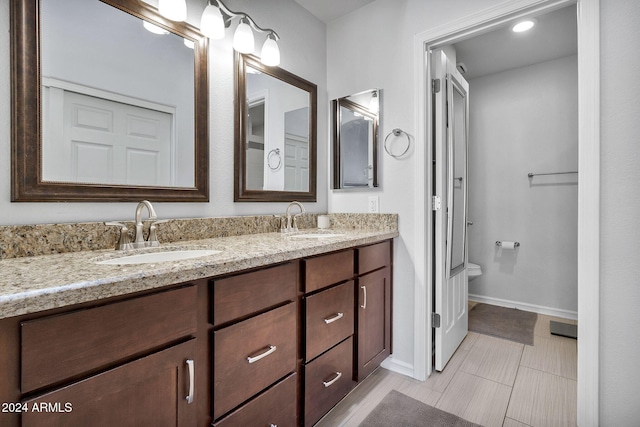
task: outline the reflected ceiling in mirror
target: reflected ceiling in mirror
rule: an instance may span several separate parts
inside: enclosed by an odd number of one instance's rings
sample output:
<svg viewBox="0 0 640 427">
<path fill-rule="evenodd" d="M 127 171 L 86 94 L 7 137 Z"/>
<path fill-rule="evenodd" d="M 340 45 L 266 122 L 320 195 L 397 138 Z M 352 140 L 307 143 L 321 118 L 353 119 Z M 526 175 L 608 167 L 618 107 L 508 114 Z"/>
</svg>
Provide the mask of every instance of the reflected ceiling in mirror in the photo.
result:
<svg viewBox="0 0 640 427">
<path fill-rule="evenodd" d="M 187 24 L 168 21 L 149 5 L 139 0 L 18 0 L 12 10 L 12 19 L 15 24 L 12 36 L 14 101 L 13 128 L 13 201 L 121 201 L 147 199 L 162 201 L 208 201 L 208 96 L 207 41 L 196 29 Z M 41 125 L 35 129 L 26 127 L 29 120 Z"/>
<path fill-rule="evenodd" d="M 332 119 L 333 135 L 333 189 L 346 189 L 350 188 L 363 189 L 379 187 L 377 166 L 378 148 L 378 140 L 379 110 L 381 95 L 381 89 L 373 89 L 337 99 L 333 101 L 333 115 Z"/>
<path fill-rule="evenodd" d="M 315 146 L 316 86 L 278 67 L 265 67 L 254 57 L 237 55 L 237 83 L 236 92 L 238 109 L 236 116 L 236 182 L 235 201 L 285 201 L 298 200 L 315 201 L 315 167 L 316 163 Z"/>
</svg>

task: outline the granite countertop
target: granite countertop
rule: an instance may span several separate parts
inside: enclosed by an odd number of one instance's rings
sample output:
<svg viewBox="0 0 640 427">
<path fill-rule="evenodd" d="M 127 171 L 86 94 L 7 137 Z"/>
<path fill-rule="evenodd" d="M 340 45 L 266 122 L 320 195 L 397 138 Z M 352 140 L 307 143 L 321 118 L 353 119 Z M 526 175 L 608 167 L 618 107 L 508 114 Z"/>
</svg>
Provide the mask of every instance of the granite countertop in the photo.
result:
<svg viewBox="0 0 640 427">
<path fill-rule="evenodd" d="M 222 251 L 218 254 L 179 261 L 132 265 L 102 265 L 95 262 L 123 256 L 126 252 L 111 250 L 87 251 L 0 260 L 0 319 L 30 313 L 147 290 L 208 277 L 216 276 L 361 245 L 373 243 L 399 236 L 397 230 L 355 230 L 331 229 L 326 232 L 345 234 L 341 236 L 319 239 L 306 239 L 292 238 L 293 234 L 268 233 L 216 238 L 166 244 L 161 247 L 129 251 L 125 254 L 159 251 L 164 248 L 172 250 L 191 249 L 212 249 Z M 311 231 L 303 229 L 299 234 Z"/>
</svg>

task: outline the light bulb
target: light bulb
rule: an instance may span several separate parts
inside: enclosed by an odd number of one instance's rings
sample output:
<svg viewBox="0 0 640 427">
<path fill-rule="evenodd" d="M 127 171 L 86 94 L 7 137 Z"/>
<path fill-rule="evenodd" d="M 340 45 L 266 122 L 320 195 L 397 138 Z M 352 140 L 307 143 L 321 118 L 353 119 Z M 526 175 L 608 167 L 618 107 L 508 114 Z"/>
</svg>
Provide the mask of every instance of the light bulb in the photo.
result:
<svg viewBox="0 0 640 427">
<path fill-rule="evenodd" d="M 201 20 L 201 33 L 211 39 L 219 40 L 225 37 L 225 30 L 224 19 L 220 10 L 217 6 L 209 4 L 204 11 Z"/>
<path fill-rule="evenodd" d="M 158 6 L 158 10 L 160 14 L 168 19 L 175 21 L 185 21 L 187 17 L 187 6 L 185 0 L 159 0 Z"/>
<path fill-rule="evenodd" d="M 274 36 L 271 34 L 269 34 L 262 48 L 261 57 L 261 61 L 264 65 L 271 66 L 276 66 L 280 64 L 280 54 L 278 46 Z"/>
<path fill-rule="evenodd" d="M 535 20 L 527 20 L 519 22 L 512 27 L 512 31 L 515 32 L 523 32 L 527 31 L 532 28 L 535 24 Z"/>
<path fill-rule="evenodd" d="M 248 53 L 253 53 L 255 46 L 254 38 L 253 33 L 250 27 L 245 18 L 242 18 L 234 34 L 233 47 L 238 52 L 247 54 Z"/>
</svg>

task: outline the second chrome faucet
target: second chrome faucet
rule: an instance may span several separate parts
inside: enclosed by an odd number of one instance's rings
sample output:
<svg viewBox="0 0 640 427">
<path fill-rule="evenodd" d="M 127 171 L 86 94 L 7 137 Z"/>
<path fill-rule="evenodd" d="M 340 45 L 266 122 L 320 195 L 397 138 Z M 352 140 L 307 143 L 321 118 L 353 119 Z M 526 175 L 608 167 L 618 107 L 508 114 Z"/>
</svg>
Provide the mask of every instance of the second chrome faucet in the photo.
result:
<svg viewBox="0 0 640 427">
<path fill-rule="evenodd" d="M 280 233 L 298 232 L 297 221 L 297 217 L 305 213 L 304 207 L 300 202 L 296 201 L 292 201 L 288 206 L 286 210 L 285 217 L 281 217 L 280 215 L 276 215 L 276 217 L 281 218 Z M 295 206 L 299 207 L 300 212 L 294 215 L 291 215 L 291 209 Z"/>
</svg>

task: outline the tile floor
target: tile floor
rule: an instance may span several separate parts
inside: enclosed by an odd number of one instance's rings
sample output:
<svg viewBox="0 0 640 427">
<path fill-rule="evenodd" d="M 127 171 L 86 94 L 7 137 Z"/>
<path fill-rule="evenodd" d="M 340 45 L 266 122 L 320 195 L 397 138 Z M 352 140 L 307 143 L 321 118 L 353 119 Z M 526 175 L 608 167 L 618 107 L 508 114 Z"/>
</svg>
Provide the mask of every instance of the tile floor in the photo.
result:
<svg viewBox="0 0 640 427">
<path fill-rule="evenodd" d="M 556 320 L 571 324 L 575 322 L 539 314 L 534 333 L 534 345 L 530 346 L 471 332 L 467 336 L 441 374 L 435 372 L 427 381 L 423 382 L 380 368 L 364 381 L 318 423 L 318 427 L 357 426 L 392 388 L 426 403 L 486 427 L 498 426 L 511 427 L 576 426 L 577 400 L 576 380 L 577 370 L 577 340 L 551 335 L 549 331 L 549 320 Z"/>
</svg>

